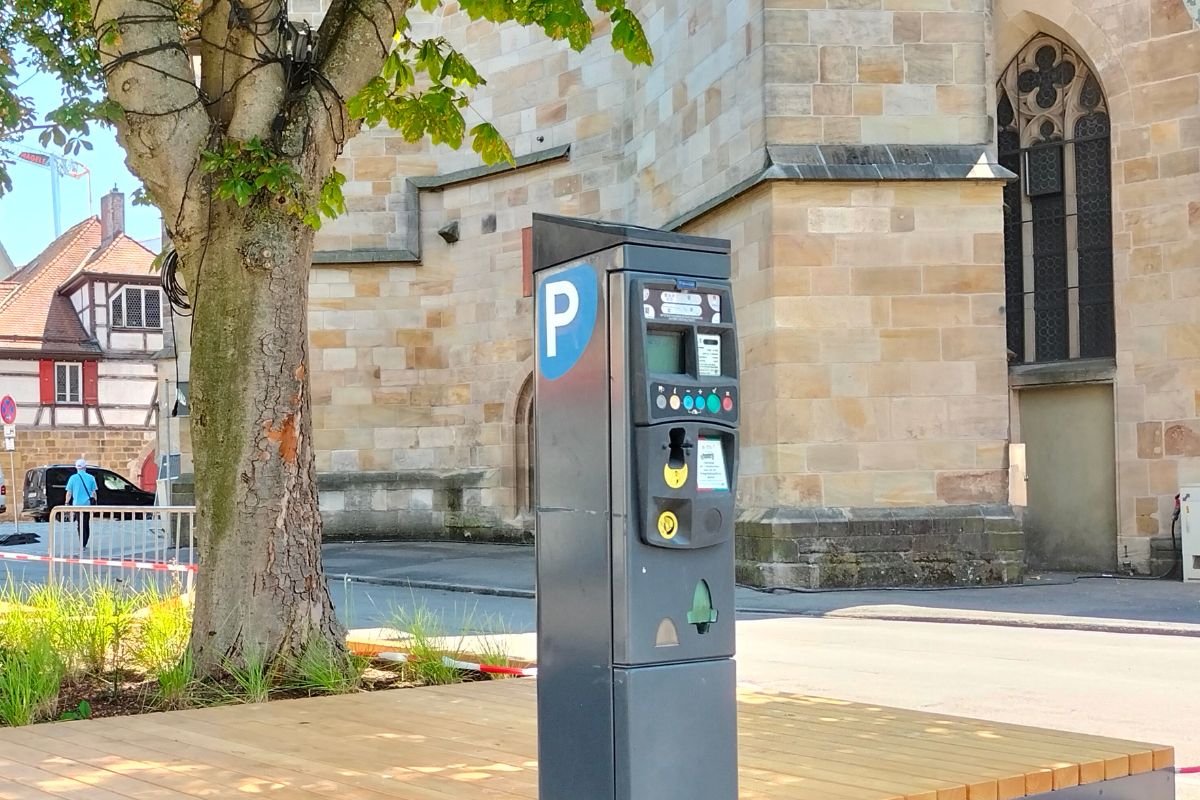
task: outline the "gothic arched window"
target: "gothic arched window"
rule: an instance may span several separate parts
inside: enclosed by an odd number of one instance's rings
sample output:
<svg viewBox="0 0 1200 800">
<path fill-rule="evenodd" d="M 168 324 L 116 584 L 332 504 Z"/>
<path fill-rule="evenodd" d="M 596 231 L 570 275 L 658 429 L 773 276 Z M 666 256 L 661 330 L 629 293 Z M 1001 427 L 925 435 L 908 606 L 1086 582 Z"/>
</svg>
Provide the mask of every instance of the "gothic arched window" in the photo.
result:
<svg viewBox="0 0 1200 800">
<path fill-rule="evenodd" d="M 534 410 L 533 379 L 532 373 L 523 383 L 519 392 L 515 406 L 514 467 L 516 503 L 518 513 L 531 513 L 534 508 L 534 460 L 535 462 L 533 419 Z"/>
<path fill-rule="evenodd" d="M 1017 363 L 1047 362 L 1079 358 L 1111 357 L 1115 352 L 1112 259 L 1110 122 L 1103 90 L 1090 68 L 1070 47 L 1047 35 L 1031 39 L 1006 69 L 997 87 L 998 162 L 1020 177 L 1004 190 L 1005 269 L 1008 347 Z"/>
</svg>

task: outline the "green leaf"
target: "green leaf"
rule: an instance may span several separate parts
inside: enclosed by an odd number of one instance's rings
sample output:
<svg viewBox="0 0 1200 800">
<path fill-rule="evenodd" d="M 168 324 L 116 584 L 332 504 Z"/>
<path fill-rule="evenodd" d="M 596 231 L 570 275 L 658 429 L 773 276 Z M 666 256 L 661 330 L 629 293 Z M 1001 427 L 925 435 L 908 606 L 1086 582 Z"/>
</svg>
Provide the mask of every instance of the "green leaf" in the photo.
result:
<svg viewBox="0 0 1200 800">
<path fill-rule="evenodd" d="M 484 162 L 490 165 L 504 161 L 515 167 L 515 161 L 509 146 L 496 128 L 491 123 L 484 123 L 471 128 L 472 144 L 473 151 L 479 154 Z"/>
<path fill-rule="evenodd" d="M 465 85 L 473 88 L 486 83 L 476 69 L 461 53 L 452 49 L 447 55 L 444 61 L 440 77 L 445 80 L 448 76 L 455 85 Z"/>
<path fill-rule="evenodd" d="M 240 179 L 236 179 L 231 182 L 231 190 L 233 197 L 239 206 L 243 207 L 248 205 L 255 192 L 251 184 L 244 180 Z"/>
</svg>

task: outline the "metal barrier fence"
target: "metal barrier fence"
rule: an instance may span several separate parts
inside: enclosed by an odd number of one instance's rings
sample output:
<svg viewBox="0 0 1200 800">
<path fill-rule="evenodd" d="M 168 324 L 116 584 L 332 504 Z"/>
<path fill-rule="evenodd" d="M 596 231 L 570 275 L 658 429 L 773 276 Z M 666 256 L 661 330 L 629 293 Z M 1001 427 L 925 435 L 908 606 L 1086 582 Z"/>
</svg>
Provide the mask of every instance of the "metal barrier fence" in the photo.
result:
<svg viewBox="0 0 1200 800">
<path fill-rule="evenodd" d="M 53 509 L 49 523 L 48 547 L 49 580 L 51 584 L 68 584 L 80 586 L 99 581 L 121 582 L 137 591 L 153 585 L 162 590 L 177 584 L 187 593 L 191 590 L 196 569 L 194 539 L 195 508 L 191 506 L 137 507 L 96 506 L 80 507 L 64 506 Z"/>
</svg>

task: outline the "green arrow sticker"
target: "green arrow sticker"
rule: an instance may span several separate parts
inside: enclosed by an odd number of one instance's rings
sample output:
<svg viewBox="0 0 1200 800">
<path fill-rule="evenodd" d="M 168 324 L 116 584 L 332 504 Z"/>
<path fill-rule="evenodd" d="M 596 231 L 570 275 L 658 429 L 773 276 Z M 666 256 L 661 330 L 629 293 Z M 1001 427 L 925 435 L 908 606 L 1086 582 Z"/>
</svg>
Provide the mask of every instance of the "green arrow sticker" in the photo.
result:
<svg viewBox="0 0 1200 800">
<path fill-rule="evenodd" d="M 697 583 L 694 593 L 692 609 L 687 613 L 687 622 L 697 627 L 698 633 L 703 634 L 707 632 L 709 625 L 716 622 L 718 613 L 712 606 L 711 593 L 706 581 L 702 580 Z"/>
</svg>

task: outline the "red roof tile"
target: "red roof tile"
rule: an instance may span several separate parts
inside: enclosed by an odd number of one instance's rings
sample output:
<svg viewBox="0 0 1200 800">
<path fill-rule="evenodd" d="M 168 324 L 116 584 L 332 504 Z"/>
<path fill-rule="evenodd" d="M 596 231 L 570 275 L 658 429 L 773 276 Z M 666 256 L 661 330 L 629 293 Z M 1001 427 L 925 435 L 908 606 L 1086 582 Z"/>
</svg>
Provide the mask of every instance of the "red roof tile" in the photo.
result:
<svg viewBox="0 0 1200 800">
<path fill-rule="evenodd" d="M 58 293 L 61 287 L 79 274 L 142 277 L 152 274 L 153 253 L 123 234 L 101 249 L 101 227 L 98 217 L 91 217 L 67 230 L 34 260 L 0 283 L 0 349 L 44 351 L 67 355 L 99 355 L 102 351 L 82 326 L 69 298 Z"/>
<path fill-rule="evenodd" d="M 155 255 L 141 244 L 126 236 L 122 235 L 117 237 L 107 245 L 93 253 L 83 266 L 83 271 L 91 275 L 136 276 L 142 277 L 154 274 L 152 267 Z"/>
</svg>

